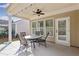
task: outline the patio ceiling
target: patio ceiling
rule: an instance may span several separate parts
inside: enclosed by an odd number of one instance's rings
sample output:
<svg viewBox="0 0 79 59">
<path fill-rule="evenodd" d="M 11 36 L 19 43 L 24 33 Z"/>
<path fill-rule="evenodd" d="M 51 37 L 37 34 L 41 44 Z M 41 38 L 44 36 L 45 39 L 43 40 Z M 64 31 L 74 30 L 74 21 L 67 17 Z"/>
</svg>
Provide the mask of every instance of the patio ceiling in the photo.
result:
<svg viewBox="0 0 79 59">
<path fill-rule="evenodd" d="M 8 12 L 9 13 L 15 16 L 24 18 L 32 20 L 34 19 L 38 19 L 38 16 L 36 15 L 32 15 L 34 14 L 33 11 L 37 9 L 40 9 L 46 14 L 44 15 L 39 16 L 39 18 L 50 16 L 56 14 L 70 11 L 74 10 L 78 10 L 79 8 L 79 4 L 75 3 L 31 3 L 33 4 L 27 3 L 13 3 L 12 5 L 11 3 L 7 10 Z"/>
</svg>

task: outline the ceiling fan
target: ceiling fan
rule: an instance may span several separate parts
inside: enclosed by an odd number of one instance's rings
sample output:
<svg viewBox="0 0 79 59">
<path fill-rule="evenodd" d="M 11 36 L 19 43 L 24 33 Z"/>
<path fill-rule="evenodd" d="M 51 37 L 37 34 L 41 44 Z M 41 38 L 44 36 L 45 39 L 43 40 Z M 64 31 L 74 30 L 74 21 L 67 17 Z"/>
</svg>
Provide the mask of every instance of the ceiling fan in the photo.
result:
<svg viewBox="0 0 79 59">
<path fill-rule="evenodd" d="M 32 15 L 36 15 L 35 14 L 39 16 L 41 15 L 44 15 L 46 13 L 42 13 L 42 10 L 38 9 L 37 10 L 32 12 L 36 13 Z"/>
</svg>

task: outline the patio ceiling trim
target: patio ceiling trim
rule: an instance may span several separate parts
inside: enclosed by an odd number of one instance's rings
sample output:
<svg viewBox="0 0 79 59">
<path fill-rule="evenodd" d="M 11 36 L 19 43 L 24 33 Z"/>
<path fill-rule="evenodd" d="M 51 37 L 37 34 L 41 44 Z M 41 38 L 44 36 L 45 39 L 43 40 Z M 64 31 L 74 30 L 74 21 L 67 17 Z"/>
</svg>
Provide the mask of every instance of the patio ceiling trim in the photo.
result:
<svg viewBox="0 0 79 59">
<path fill-rule="evenodd" d="M 33 7 L 30 6 L 30 4 L 12 4 L 7 8 L 8 13 L 9 13 L 15 16 L 27 19 L 29 20 L 38 19 L 38 16 L 37 15 L 32 15 L 33 13 L 31 13 L 32 11 L 31 9 L 33 9 L 35 7 L 35 5 Z M 67 6 L 65 5 L 66 7 L 62 6 L 61 4 L 59 4 L 60 6 L 55 8 L 55 7 L 53 7 L 55 10 L 52 9 L 51 7 L 52 7 L 53 3 L 49 5 L 48 3 L 47 6 L 51 9 L 47 9 L 47 11 L 46 11 L 46 15 L 41 16 L 39 18 L 45 18 L 45 17 L 48 17 L 56 14 L 60 14 L 60 13 L 69 12 L 69 11 L 73 11 L 73 10 L 79 10 L 79 4 L 76 3 L 76 4 L 70 4 L 70 5 L 67 5 Z M 39 4 L 36 4 L 37 5 L 36 8 L 39 8 L 40 7 L 41 8 L 41 7 L 43 8 L 44 6 L 46 7 L 45 5 L 42 4 L 43 6 L 40 6 Z M 28 8 L 28 11 L 27 10 L 26 6 L 28 7 L 28 6 L 30 6 L 30 8 Z M 13 8 L 16 8 L 16 9 L 13 9 Z M 56 9 L 56 8 L 59 8 L 59 9 Z M 24 9 L 25 7 L 26 9 Z M 45 10 L 46 8 L 44 8 Z M 51 6 L 51 7 L 48 6 Z M 20 12 L 17 12 L 20 11 Z M 21 5 L 19 6 L 19 5 Z M 60 8 L 59 7 L 60 7 Z M 29 12 L 28 12 L 29 11 Z M 27 14 L 26 14 L 27 13 Z M 29 13 L 30 13 L 30 14 Z"/>
</svg>

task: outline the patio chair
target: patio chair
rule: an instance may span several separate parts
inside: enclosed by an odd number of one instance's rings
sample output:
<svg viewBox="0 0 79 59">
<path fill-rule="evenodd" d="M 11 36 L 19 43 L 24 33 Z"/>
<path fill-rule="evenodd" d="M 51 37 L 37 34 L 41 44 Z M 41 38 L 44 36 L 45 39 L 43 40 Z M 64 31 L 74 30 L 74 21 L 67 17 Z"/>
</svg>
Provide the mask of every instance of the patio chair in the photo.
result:
<svg viewBox="0 0 79 59">
<path fill-rule="evenodd" d="M 19 34 L 18 35 L 20 41 L 20 45 L 27 46 L 28 44 L 27 45 L 27 41 L 24 37 L 24 33 L 23 35 L 22 32 Z"/>
<path fill-rule="evenodd" d="M 42 43 L 44 43 L 46 48 L 47 44 L 46 46 L 46 40 L 49 34 L 49 31 L 46 35 L 46 37 L 42 38 L 41 37 L 38 41 L 39 45 Z"/>
<path fill-rule="evenodd" d="M 26 36 L 26 32 L 21 32 L 19 33 L 23 36 Z"/>
</svg>

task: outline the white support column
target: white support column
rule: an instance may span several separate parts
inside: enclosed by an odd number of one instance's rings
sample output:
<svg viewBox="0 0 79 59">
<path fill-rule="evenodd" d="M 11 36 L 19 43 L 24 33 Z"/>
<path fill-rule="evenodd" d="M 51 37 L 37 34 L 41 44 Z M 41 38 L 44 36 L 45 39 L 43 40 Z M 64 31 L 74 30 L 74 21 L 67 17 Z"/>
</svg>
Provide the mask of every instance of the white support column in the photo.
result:
<svg viewBox="0 0 79 59">
<path fill-rule="evenodd" d="M 8 15 L 9 20 L 8 21 L 8 38 L 9 42 L 12 42 L 12 19 L 10 15 Z"/>
</svg>

